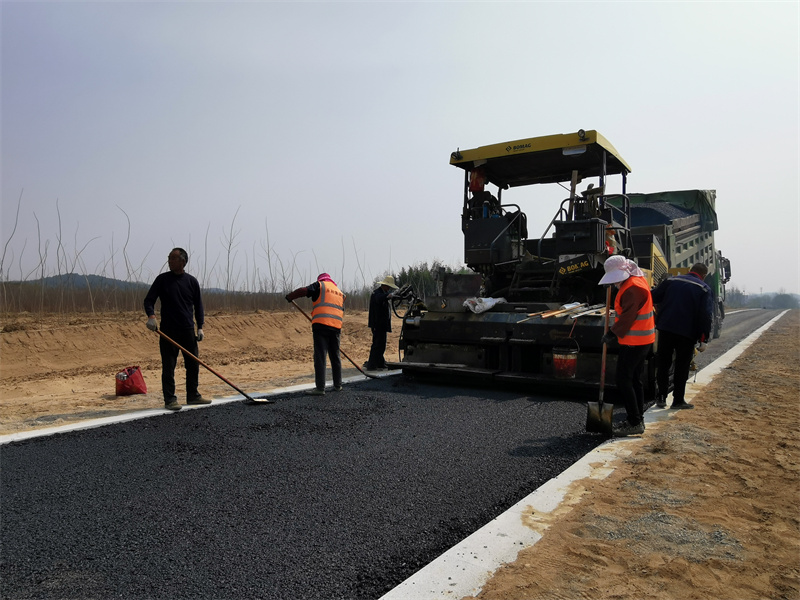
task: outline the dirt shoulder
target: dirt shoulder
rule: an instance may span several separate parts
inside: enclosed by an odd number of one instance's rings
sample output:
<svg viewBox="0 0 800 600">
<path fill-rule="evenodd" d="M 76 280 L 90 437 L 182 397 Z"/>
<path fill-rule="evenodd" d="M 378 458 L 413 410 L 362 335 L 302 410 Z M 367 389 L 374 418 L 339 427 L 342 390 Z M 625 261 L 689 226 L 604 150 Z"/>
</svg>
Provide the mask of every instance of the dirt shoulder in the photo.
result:
<svg viewBox="0 0 800 600">
<path fill-rule="evenodd" d="M 680 412 L 675 418 L 648 427 L 645 435 L 607 479 L 577 482 L 587 491 L 567 515 L 528 515 L 531 524 L 549 524 L 541 540 L 494 574 L 477 598 L 488 600 L 575 598 L 609 599 L 614 598 L 699 599 L 800 598 L 800 353 L 800 311 L 790 311 L 695 397 L 696 410 Z"/>
<path fill-rule="evenodd" d="M 23 314 L 3 315 L 0 336 L 0 434 L 13 433 L 145 409 L 163 407 L 160 378 L 160 359 L 157 334 L 146 329 L 144 316 L 139 313 L 48 315 Z M 211 368 L 251 396 L 285 386 L 313 382 L 313 346 L 308 319 L 295 309 L 282 312 L 262 312 L 235 314 L 218 313 L 206 316 L 205 339 L 199 346 L 199 356 Z M 342 337 L 342 349 L 358 366 L 367 360 L 371 340 L 366 311 L 346 314 Z M 122 369 L 133 364 L 142 367 L 148 394 L 115 396 L 115 374 Z M 206 368 L 200 368 L 200 391 L 207 398 L 230 397 L 238 393 Z M 186 399 L 181 358 L 176 373 L 177 392 L 181 403 Z M 388 348 L 397 348 L 400 322 L 395 318 L 395 331 L 389 334 Z M 357 375 L 359 371 L 343 359 L 344 377 Z"/>
</svg>

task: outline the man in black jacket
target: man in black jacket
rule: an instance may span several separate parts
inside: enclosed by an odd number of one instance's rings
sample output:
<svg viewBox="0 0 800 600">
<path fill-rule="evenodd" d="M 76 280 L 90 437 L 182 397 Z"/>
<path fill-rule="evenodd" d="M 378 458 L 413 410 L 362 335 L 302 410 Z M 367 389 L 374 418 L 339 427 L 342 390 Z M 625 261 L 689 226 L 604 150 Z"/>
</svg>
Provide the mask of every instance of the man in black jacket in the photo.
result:
<svg viewBox="0 0 800 600">
<path fill-rule="evenodd" d="M 147 328 L 157 332 L 159 328 L 155 315 L 155 303 L 158 298 L 161 302 L 161 329 L 163 333 L 194 355 L 198 357 L 198 342 L 203 339 L 204 312 L 199 283 L 196 278 L 184 271 L 188 258 L 187 252 L 181 248 L 173 248 L 168 257 L 169 271 L 158 275 L 144 300 L 144 308 L 148 317 Z M 179 349 L 161 336 L 159 345 L 162 361 L 162 389 L 166 408 L 175 411 L 182 409 L 176 398 L 174 375 Z M 184 364 L 186 371 L 186 392 L 188 405 L 210 404 L 212 402 L 203 398 L 198 391 L 199 377 L 199 363 L 184 352 Z M 195 334 L 195 320 L 198 326 Z"/>
<path fill-rule="evenodd" d="M 694 353 L 695 343 L 700 342 L 700 351 L 705 350 L 705 343 L 709 340 L 713 316 L 713 296 L 711 288 L 703 281 L 709 270 L 703 263 L 695 263 L 688 274 L 669 278 L 661 283 L 652 293 L 652 297 L 656 312 L 656 328 L 658 332 L 657 371 L 657 382 L 658 388 L 657 407 L 666 408 L 666 398 L 669 382 L 669 372 L 674 360 L 673 389 L 672 409 L 692 409 L 693 405 L 685 402 L 685 390 Z"/>
<path fill-rule="evenodd" d="M 371 293 L 368 317 L 368 326 L 372 331 L 372 343 L 368 361 L 362 366 L 367 370 L 373 370 L 386 369 L 386 363 L 384 356 L 387 340 L 387 333 L 391 331 L 391 308 L 389 302 L 392 296 L 392 291 L 398 289 L 393 277 L 389 275 L 379 282 L 377 288 Z"/>
</svg>

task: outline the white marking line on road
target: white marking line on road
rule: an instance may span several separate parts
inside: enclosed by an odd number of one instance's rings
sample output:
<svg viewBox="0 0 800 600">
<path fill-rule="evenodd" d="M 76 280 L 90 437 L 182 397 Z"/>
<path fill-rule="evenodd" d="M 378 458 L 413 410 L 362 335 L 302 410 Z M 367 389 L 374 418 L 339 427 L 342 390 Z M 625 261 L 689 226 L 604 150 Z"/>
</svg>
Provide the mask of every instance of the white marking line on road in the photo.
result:
<svg viewBox="0 0 800 600">
<path fill-rule="evenodd" d="M 214 399 L 211 405 L 197 405 L 193 406 L 183 405 L 182 411 L 172 411 L 162 408 L 147 409 L 139 411 L 94 419 L 58 426 L 44 428 L 22 432 L 0 435 L 0 445 L 62 433 L 89 429 L 162 415 L 179 413 L 185 410 L 205 409 L 215 406 L 244 400 L 244 396 L 238 395 L 229 397 Z M 267 398 L 281 394 L 308 390 L 314 387 L 314 384 L 299 384 L 262 393 L 255 393 L 249 395 Z M 367 380 L 366 376 L 359 375 L 343 379 L 343 384 Z M 400 374 L 400 370 L 382 372 L 374 375 L 380 378 Z"/>
<path fill-rule="evenodd" d="M 631 453 L 631 447 L 643 441 L 634 437 L 609 441 L 597 447 L 562 473 L 545 484 L 381 597 L 380 600 L 440 600 L 476 596 L 498 568 L 516 559 L 520 551 L 533 545 L 541 539 L 541 534 L 525 524 L 524 520 L 532 515 L 549 514 L 566 503 L 575 503 L 578 498 L 568 496 L 576 482 L 582 479 L 603 479 L 612 473 L 619 459 Z M 692 398 L 722 370 L 737 358 L 759 337 L 788 311 L 784 311 L 747 337 L 698 373 L 697 383 L 687 384 L 686 400 Z M 651 409 L 645 413 L 645 424 L 669 419 L 681 411 L 666 409 Z M 540 525 L 542 532 L 548 527 Z"/>
</svg>

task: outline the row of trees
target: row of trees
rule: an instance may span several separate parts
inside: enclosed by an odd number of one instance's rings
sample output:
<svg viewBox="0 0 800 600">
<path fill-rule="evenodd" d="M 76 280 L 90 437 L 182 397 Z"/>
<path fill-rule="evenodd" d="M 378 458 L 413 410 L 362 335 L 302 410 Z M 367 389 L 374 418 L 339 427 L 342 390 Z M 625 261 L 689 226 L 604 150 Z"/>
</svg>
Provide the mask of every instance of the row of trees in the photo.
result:
<svg viewBox="0 0 800 600">
<path fill-rule="evenodd" d="M 132 283 L 93 275 L 66 274 L 48 277 L 32 281 L 0 282 L 0 312 L 61 313 L 73 312 L 84 313 L 138 311 L 142 309 L 142 302 L 150 284 L 136 282 Z M 292 281 L 275 291 L 233 292 L 217 289 L 205 289 L 204 300 L 207 310 L 239 312 L 285 308 L 284 294 L 297 287 Z M 393 275 L 399 287 L 409 284 L 422 300 L 441 293 L 438 284 L 445 273 L 468 273 L 467 268 L 455 269 L 438 261 L 405 267 Z M 782 292 L 775 294 L 749 294 L 733 285 L 727 290 L 725 306 L 730 309 L 745 308 L 790 309 L 800 308 L 800 300 L 797 295 Z M 366 310 L 373 287 L 372 283 L 356 287 L 352 285 L 342 287 L 348 298 L 348 307 L 352 310 Z"/>
<path fill-rule="evenodd" d="M 37 238 L 30 248 L 27 239 L 15 244 L 22 203 L 21 192 L 10 235 L 0 251 L 0 313 L 22 312 L 43 313 L 141 311 L 143 299 L 155 275 L 147 266 L 149 252 L 140 260 L 134 259 L 129 251 L 131 239 L 131 223 L 127 213 L 118 207 L 127 225 L 121 242 L 111 233 L 109 250 L 98 264 L 87 265 L 87 248 L 99 240 L 99 236 L 80 242 L 77 227 L 73 241 L 63 234 L 59 202 L 55 204 L 57 227 L 54 242 L 42 235 L 39 220 L 35 212 Z M 264 238 L 248 252 L 240 252 L 240 233 L 236 225 L 238 208 L 229 224 L 223 227 L 216 258 L 209 242 L 210 223 L 201 248 L 194 252 L 187 247 L 191 257 L 189 270 L 199 281 L 204 291 L 204 301 L 208 310 L 242 311 L 269 310 L 285 307 L 284 295 L 297 287 L 308 284 L 322 269 L 315 253 L 304 269 L 299 266 L 299 253 L 283 256 L 275 251 L 266 222 Z M 330 273 L 348 296 L 348 306 L 355 310 L 366 308 L 374 282 L 383 278 L 388 271 L 374 278 L 367 272 L 354 241 L 352 250 L 345 247 L 343 240 L 339 271 Z M 452 268 L 435 261 L 430 266 L 426 263 L 404 268 L 395 277 L 401 286 L 409 282 L 423 298 L 435 291 L 435 279 L 442 270 L 452 272 Z"/>
<path fill-rule="evenodd" d="M 49 303 L 54 310 L 77 310 L 79 305 L 87 304 L 90 310 L 125 309 L 129 288 L 141 282 L 151 282 L 167 265 L 152 258 L 152 246 L 145 252 L 132 250 L 131 220 L 125 210 L 118 206 L 125 228 L 121 236 L 112 229 L 101 235 L 88 237 L 80 232 L 80 222 L 75 227 L 74 235 L 65 234 L 59 202 L 55 202 L 56 231 L 46 234 L 37 214 L 33 212 L 36 236 L 33 241 L 18 235 L 23 199 L 21 191 L 15 214 L 4 215 L 12 228 L 0 251 L 0 283 L 4 285 L 1 300 L 8 311 L 31 304 L 29 296 L 37 295 L 39 311 Z M 318 257 L 313 249 L 282 254 L 277 251 L 265 218 L 263 234 L 246 249 L 237 222 L 239 212 L 237 208 L 229 223 L 221 225 L 220 235 L 215 241 L 210 222 L 198 247 L 193 248 L 189 239 L 185 247 L 191 258 L 187 270 L 198 279 L 203 290 L 222 290 L 226 300 L 241 302 L 240 294 L 269 298 L 308 283 L 319 273 L 327 270 L 343 289 L 356 293 L 384 276 L 374 277 L 366 263 L 364 252 L 341 239 L 341 256 Z M 60 285 L 66 279 L 65 290 L 89 288 L 84 299 L 66 290 L 55 304 L 45 297 L 54 277 Z M 131 285 L 97 285 L 92 280 L 95 276 Z M 99 252 L 97 246 L 105 240 L 110 244 L 105 251 Z M 72 282 L 76 278 L 84 278 L 84 284 Z"/>
<path fill-rule="evenodd" d="M 71 273 L 28 281 L 0 281 L 0 313 L 26 312 L 35 313 L 91 313 L 137 311 L 142 310 L 143 300 L 150 286 L 146 283 L 123 281 L 96 275 L 82 275 Z M 282 309 L 286 307 L 285 294 L 309 281 L 298 283 L 288 280 L 271 291 L 229 291 L 218 289 L 204 289 L 204 304 L 207 311 L 223 311 L 238 312 Z M 456 272 L 453 268 L 435 260 L 432 264 L 424 263 L 402 268 L 400 272 L 393 275 L 398 286 L 410 284 L 418 296 L 424 299 L 437 293 L 437 282 L 443 273 Z M 344 285 L 343 290 L 347 296 L 347 305 L 350 310 L 367 310 L 373 287 L 371 283 L 357 286 Z"/>
<path fill-rule="evenodd" d="M 749 294 L 735 286 L 733 286 L 726 290 L 725 304 L 727 308 L 755 308 L 778 309 L 795 309 L 800 308 L 800 300 L 797 295 L 789 294 L 782 290 L 776 294 Z"/>
</svg>

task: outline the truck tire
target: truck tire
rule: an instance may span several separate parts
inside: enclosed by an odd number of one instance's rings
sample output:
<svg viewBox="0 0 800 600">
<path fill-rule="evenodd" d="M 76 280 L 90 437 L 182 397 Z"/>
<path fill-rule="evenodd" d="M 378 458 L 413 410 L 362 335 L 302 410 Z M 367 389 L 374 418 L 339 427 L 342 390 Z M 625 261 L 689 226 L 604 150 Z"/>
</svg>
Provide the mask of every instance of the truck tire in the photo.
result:
<svg viewBox="0 0 800 600">
<path fill-rule="evenodd" d="M 712 338 L 715 339 L 719 338 L 720 336 L 722 325 L 722 321 L 724 317 L 724 309 L 717 302 L 714 306 L 714 310 L 712 326 Z"/>
</svg>

